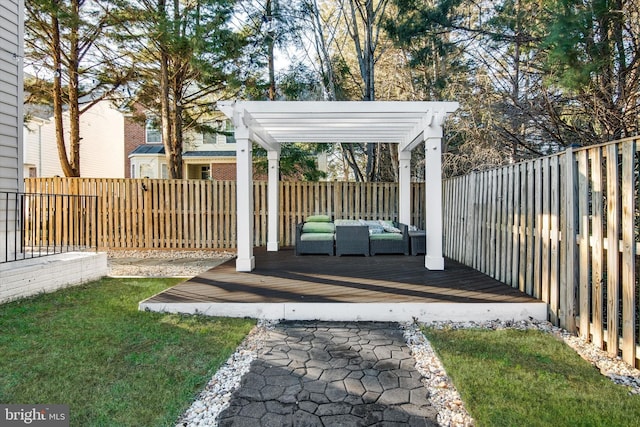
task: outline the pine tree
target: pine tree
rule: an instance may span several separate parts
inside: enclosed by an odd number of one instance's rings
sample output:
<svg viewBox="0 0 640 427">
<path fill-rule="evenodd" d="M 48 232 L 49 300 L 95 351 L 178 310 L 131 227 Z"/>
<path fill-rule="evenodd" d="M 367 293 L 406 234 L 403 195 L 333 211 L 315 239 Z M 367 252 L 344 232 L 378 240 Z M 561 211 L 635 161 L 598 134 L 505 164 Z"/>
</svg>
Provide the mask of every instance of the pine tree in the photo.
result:
<svg viewBox="0 0 640 427">
<path fill-rule="evenodd" d="M 110 45 L 117 24 L 113 18 L 113 12 L 121 4 L 117 0 L 96 0 L 89 2 L 82 0 L 25 0 L 25 26 L 26 64 L 38 74 L 32 79 L 27 79 L 26 92 L 39 93 L 41 102 L 48 98 L 53 105 L 56 140 L 61 167 L 66 176 L 79 177 L 81 172 L 80 145 L 80 116 L 98 102 L 110 97 L 132 78 L 130 63 L 113 52 Z M 69 119 L 69 151 L 65 143 L 65 131 L 63 123 L 63 112 L 65 105 L 68 109 Z"/>
</svg>

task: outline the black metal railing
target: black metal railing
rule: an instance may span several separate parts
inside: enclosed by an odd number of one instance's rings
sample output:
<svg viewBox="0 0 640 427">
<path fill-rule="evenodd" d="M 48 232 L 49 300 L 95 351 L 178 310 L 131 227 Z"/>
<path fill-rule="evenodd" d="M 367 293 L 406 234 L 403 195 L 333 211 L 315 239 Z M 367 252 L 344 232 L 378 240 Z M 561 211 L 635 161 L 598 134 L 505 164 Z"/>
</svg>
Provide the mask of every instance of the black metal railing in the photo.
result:
<svg viewBox="0 0 640 427">
<path fill-rule="evenodd" d="M 98 196 L 79 195 L 0 192 L 0 239 L 2 243 L 0 254 L 0 263 L 4 263 L 73 251 L 98 250 Z"/>
</svg>

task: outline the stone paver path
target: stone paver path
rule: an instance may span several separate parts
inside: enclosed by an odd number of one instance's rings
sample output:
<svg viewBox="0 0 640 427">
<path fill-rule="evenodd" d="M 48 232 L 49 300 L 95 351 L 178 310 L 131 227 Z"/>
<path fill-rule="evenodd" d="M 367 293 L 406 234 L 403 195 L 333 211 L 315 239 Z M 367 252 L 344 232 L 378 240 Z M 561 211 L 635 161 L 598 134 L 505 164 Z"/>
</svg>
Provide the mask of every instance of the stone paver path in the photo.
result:
<svg viewBox="0 0 640 427">
<path fill-rule="evenodd" d="M 270 332 L 264 347 L 232 396 L 229 407 L 220 414 L 218 421 L 220 426 L 407 426 L 437 426 L 435 409 L 428 402 L 428 392 L 421 382 L 421 377 L 397 324 L 365 322 L 354 323 L 336 322 L 281 322 Z"/>
</svg>

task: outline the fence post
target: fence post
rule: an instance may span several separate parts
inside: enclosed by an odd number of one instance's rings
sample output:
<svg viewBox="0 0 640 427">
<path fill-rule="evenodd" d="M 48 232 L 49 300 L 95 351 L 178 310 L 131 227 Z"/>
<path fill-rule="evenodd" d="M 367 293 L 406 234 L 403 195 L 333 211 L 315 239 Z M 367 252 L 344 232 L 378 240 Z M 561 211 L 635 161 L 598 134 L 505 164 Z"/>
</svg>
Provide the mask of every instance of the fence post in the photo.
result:
<svg viewBox="0 0 640 427">
<path fill-rule="evenodd" d="M 472 172 L 469 176 L 468 196 L 467 205 L 467 213 L 465 236 L 465 240 L 463 243 L 465 264 L 470 266 L 473 265 L 474 259 L 474 253 L 473 249 L 477 237 L 476 233 L 477 227 L 477 214 L 478 206 L 476 198 L 476 172 Z"/>
<path fill-rule="evenodd" d="M 612 355 L 617 356 L 619 345 L 619 326 L 618 328 L 619 302 L 620 295 L 619 288 L 619 273 L 620 269 L 619 260 L 619 240 L 620 222 L 618 216 L 620 190 L 618 186 L 619 173 L 618 164 L 618 147 L 616 142 L 607 146 L 606 151 L 607 158 L 606 163 L 607 228 L 607 303 L 607 352 Z"/>
<path fill-rule="evenodd" d="M 561 289 L 560 314 L 560 326 L 571 332 L 575 332 L 576 328 L 575 315 L 576 291 L 576 284 L 578 281 L 578 271 L 576 259 L 577 254 L 576 247 L 576 171 L 575 156 L 572 148 L 570 147 L 565 150 L 565 204 L 564 208 L 565 216 L 564 220 L 565 228 L 563 231 L 562 240 L 566 256 L 564 270 L 565 276 L 561 283 L 565 287 Z"/>
<path fill-rule="evenodd" d="M 630 141 L 622 144 L 622 236 L 623 243 L 622 252 L 622 351 L 622 359 L 632 366 L 636 366 L 636 338 L 635 334 L 636 322 L 635 263 L 636 253 L 634 217 L 636 202 L 634 195 L 635 189 L 634 171 L 635 167 L 635 141 Z"/>
<path fill-rule="evenodd" d="M 589 195 L 589 162 L 587 150 L 582 150 L 577 154 L 578 166 L 578 178 L 577 183 L 578 193 L 577 206 L 579 222 L 580 247 L 579 250 L 579 307 L 578 311 L 580 319 L 579 329 L 581 338 L 589 341 L 590 337 L 590 315 L 592 298 L 591 297 L 591 278 L 590 271 L 591 267 L 590 256 L 590 234 L 589 230 L 590 222 Z"/>
</svg>

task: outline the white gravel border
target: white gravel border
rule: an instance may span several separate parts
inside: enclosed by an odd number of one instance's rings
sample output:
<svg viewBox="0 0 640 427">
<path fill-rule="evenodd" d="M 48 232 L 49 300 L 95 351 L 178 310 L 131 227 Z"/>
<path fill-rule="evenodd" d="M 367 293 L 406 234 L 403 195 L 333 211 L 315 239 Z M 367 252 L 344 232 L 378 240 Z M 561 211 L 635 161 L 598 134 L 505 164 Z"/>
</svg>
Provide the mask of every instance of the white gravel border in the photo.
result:
<svg viewBox="0 0 640 427">
<path fill-rule="evenodd" d="M 416 363 L 416 369 L 422 376 L 422 381 L 429 392 L 429 400 L 437 412 L 437 421 L 441 427 L 469 427 L 474 426 L 474 420 L 467 412 L 457 390 L 448 376 L 440 360 L 427 339 L 422 333 L 418 324 L 409 322 L 399 325 L 404 331 L 404 336 Z"/>
<path fill-rule="evenodd" d="M 197 398 L 177 422 L 176 427 L 218 427 L 217 418 L 222 411 L 228 407 L 232 393 L 239 387 L 242 376 L 248 372 L 251 364 L 256 357 L 259 350 L 263 347 L 265 339 L 269 330 L 273 329 L 278 322 L 259 320 L 236 350 L 214 375 Z"/>
</svg>

